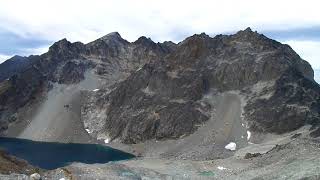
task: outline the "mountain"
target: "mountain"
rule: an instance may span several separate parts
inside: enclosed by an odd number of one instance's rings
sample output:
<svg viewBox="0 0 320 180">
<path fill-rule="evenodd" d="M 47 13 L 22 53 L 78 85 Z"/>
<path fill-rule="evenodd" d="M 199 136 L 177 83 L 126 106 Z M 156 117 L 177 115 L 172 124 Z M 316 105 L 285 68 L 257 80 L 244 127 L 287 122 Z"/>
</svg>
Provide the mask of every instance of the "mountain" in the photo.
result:
<svg viewBox="0 0 320 180">
<path fill-rule="evenodd" d="M 197 126 L 201 125 L 215 116 L 212 112 L 216 110 L 213 103 L 206 101 L 206 96 L 218 97 L 219 94 L 234 91 L 243 101 L 242 117 L 250 130 L 256 132 L 284 133 L 295 130 L 306 124 L 311 124 L 315 126 L 319 123 L 319 87 L 313 79 L 313 71 L 310 65 L 299 57 L 288 45 L 281 44 L 251 30 L 247 29 L 231 36 L 219 35 L 213 38 L 203 34 L 191 36 L 177 45 L 174 51 L 163 58 L 146 64 L 111 90 L 102 90 L 89 96 L 90 103 L 84 105 L 83 115 L 85 123 L 89 124 L 89 129 L 94 129 L 98 127 L 105 127 L 96 133 L 102 133 L 112 140 L 128 143 L 138 143 L 154 138 L 160 140 L 176 138 L 191 134 L 197 130 Z M 105 112 L 102 119 L 96 118 L 102 108 Z"/>
<path fill-rule="evenodd" d="M 7 60 L 0 65 L 0 81 L 2 81 L 20 72 L 31 64 L 33 59 L 35 59 L 35 57 L 33 56 L 28 57 L 30 58 L 19 56 L 15 56 Z"/>
<path fill-rule="evenodd" d="M 40 56 L 22 57 L 16 56 L 1 65 L 2 80 L 0 97 L 2 130 L 6 130 L 11 122 L 18 121 L 23 121 L 26 107 L 30 108 L 40 103 L 49 91 L 53 83 L 70 85 L 78 83 L 85 79 L 85 72 L 92 68 L 100 81 L 99 92 L 86 92 L 85 103 L 81 104 L 81 118 L 88 129 L 93 132 L 94 136 L 104 136 L 109 139 L 129 143 L 137 143 L 152 139 L 174 139 L 184 135 L 189 135 L 196 131 L 198 126 L 213 118 L 214 104 L 205 101 L 205 97 L 209 94 L 214 97 L 222 93 L 234 91 L 243 99 L 242 117 L 251 131 L 278 133 L 283 133 L 294 130 L 306 124 L 310 124 L 316 127 L 319 122 L 319 87 L 313 79 L 313 71 L 310 65 L 299 57 L 288 45 L 284 45 L 255 32 L 249 28 L 232 35 L 219 35 L 213 38 L 203 33 L 189 37 L 177 45 L 171 42 L 155 43 L 150 39 L 143 36 L 133 43 L 124 40 L 117 31 L 87 44 L 83 44 L 79 42 L 71 43 L 64 39 L 55 43 L 50 47 L 48 52 Z"/>
<path fill-rule="evenodd" d="M 192 160 L 208 160 L 230 158 L 220 163 L 235 162 L 235 158 L 250 159 L 258 165 L 253 168 L 267 168 L 285 154 L 287 159 L 293 158 L 293 154 L 287 153 L 292 151 L 308 159 L 308 154 L 303 154 L 303 146 L 311 151 L 317 146 L 313 143 L 320 135 L 320 86 L 314 79 L 314 72 L 309 63 L 302 59 L 288 45 L 277 42 L 248 28 L 231 35 L 218 35 L 212 38 L 204 33 L 194 35 L 176 44 L 172 42 L 155 43 L 149 38 L 142 36 L 134 42 L 129 42 L 121 37 L 120 33 L 114 32 L 87 44 L 76 42 L 72 43 L 65 39 L 60 40 L 52 45 L 48 52 L 39 56 L 21 57 L 17 56 L 0 65 L 0 132 L 2 136 L 16 137 L 42 141 L 96 143 L 107 143 L 112 146 L 144 157 Z M 239 151 L 229 150 L 230 145 Z M 83 168 L 71 165 L 71 169 Z M 313 153 L 311 157 L 319 157 Z"/>
</svg>

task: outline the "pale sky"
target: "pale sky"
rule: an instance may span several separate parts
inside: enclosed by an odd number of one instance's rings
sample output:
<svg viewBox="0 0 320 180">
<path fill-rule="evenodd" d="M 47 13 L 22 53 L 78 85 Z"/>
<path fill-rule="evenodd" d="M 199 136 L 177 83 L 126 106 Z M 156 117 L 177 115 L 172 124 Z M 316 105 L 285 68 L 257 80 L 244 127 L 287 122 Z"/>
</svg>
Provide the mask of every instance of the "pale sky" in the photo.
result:
<svg viewBox="0 0 320 180">
<path fill-rule="evenodd" d="M 167 40 L 178 42 L 193 34 L 204 32 L 212 36 L 225 33 L 232 33 L 250 26 L 253 29 L 283 43 L 287 43 L 300 54 L 302 58 L 310 62 L 314 69 L 320 69 L 320 15 L 319 11 L 320 3 L 316 0 L 219 0 L 200 0 L 194 1 L 180 0 L 163 0 L 159 1 L 149 0 L 111 0 L 107 1 L 99 0 L 0 0 L 0 62 L 16 54 L 21 55 L 40 54 L 46 51 L 53 42 L 65 38 L 72 42 L 77 41 L 87 43 L 113 31 L 118 31 L 126 40 L 133 41 L 143 35 L 160 42 Z"/>
</svg>

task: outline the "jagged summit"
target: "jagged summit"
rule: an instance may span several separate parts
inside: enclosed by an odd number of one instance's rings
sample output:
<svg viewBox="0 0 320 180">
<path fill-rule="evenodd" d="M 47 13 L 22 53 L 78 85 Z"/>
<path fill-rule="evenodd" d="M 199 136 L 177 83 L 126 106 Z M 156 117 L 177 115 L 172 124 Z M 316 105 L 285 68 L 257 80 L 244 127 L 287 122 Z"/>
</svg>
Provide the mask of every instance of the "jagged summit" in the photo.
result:
<svg viewBox="0 0 320 180">
<path fill-rule="evenodd" d="M 242 31 L 244 32 L 253 32 L 251 28 L 252 27 L 248 27 L 244 30 Z"/>
<path fill-rule="evenodd" d="M 115 45 L 117 43 L 126 44 L 130 43 L 127 40 L 123 39 L 119 33 L 117 32 L 112 32 L 98 39 L 99 40 L 103 41 L 107 43 Z"/>
<path fill-rule="evenodd" d="M 117 32 L 112 32 L 100 38 L 102 40 L 112 40 L 110 39 L 115 40 L 121 40 L 122 39 L 121 35 Z"/>
<path fill-rule="evenodd" d="M 72 42 L 70 42 L 65 38 L 62 39 L 56 42 L 51 46 L 50 45 L 49 50 L 54 49 L 60 48 L 59 49 L 68 47 L 71 43 Z"/>
<path fill-rule="evenodd" d="M 111 49 L 112 53 L 116 53 L 116 55 L 120 47 L 126 46 L 130 44 L 127 40 L 123 39 L 119 33 L 117 32 L 112 32 L 98 39 L 87 44 L 86 43 L 86 48 L 90 50 L 89 51 L 93 52 L 94 51 L 101 51 L 101 49 Z"/>
<path fill-rule="evenodd" d="M 154 40 L 153 42 L 151 38 L 148 38 L 144 36 L 139 37 L 136 41 L 135 41 L 132 43 L 137 44 L 155 44 Z"/>
</svg>

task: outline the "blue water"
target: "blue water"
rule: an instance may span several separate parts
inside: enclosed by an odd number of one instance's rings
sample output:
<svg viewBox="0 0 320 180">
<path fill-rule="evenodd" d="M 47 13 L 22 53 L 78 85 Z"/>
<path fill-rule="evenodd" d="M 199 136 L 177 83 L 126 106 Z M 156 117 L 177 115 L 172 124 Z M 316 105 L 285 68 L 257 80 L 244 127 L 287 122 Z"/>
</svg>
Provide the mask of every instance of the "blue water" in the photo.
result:
<svg viewBox="0 0 320 180">
<path fill-rule="evenodd" d="M 133 154 L 126 153 L 109 147 L 96 144 L 86 144 L 66 143 L 38 142 L 29 140 L 13 138 L 8 138 L 0 137 L 0 148 L 6 150 L 10 154 L 25 160 L 31 164 L 38 167 L 51 170 L 56 168 L 65 166 L 73 162 L 80 162 L 88 164 L 99 163 L 106 163 L 110 161 L 124 160 L 134 158 Z"/>
</svg>

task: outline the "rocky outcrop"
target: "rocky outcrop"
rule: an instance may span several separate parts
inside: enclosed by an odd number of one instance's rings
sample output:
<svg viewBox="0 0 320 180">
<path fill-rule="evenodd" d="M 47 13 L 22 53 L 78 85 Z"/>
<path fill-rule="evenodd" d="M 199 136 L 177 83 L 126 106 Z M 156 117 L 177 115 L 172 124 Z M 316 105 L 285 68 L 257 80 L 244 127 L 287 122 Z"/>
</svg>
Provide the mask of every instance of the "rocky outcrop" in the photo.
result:
<svg viewBox="0 0 320 180">
<path fill-rule="evenodd" d="M 10 155 L 6 152 L 2 150 L 0 150 L 0 176 L 6 174 L 11 174 L 15 173 L 20 174 L 26 174 L 30 175 L 30 174 L 42 172 L 42 169 L 35 167 L 31 165 L 26 161 Z"/>
<path fill-rule="evenodd" d="M 265 88 L 258 96 L 250 98 L 245 109 L 245 116 L 252 130 L 263 132 L 273 132 L 280 133 L 289 132 L 298 128 L 306 124 L 310 124 L 316 126 L 319 124 L 319 114 L 320 106 L 319 102 L 320 94 L 320 88 L 318 84 L 304 77 L 302 73 L 294 69 L 291 69 L 286 71 L 277 79 L 272 87 Z"/>
</svg>

